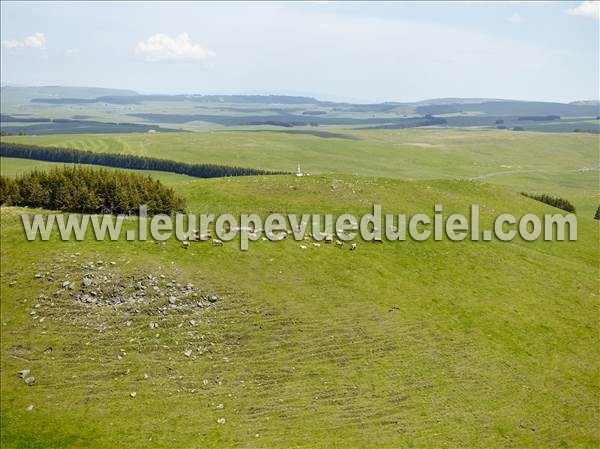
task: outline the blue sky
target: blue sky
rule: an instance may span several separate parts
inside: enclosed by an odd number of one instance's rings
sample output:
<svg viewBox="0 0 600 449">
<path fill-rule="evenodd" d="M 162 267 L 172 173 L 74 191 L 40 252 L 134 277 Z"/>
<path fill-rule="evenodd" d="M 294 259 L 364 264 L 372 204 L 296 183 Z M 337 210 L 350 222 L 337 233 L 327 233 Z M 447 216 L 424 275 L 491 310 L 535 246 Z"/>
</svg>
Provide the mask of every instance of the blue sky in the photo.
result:
<svg viewBox="0 0 600 449">
<path fill-rule="evenodd" d="M 360 101 L 412 101 L 438 97 L 480 97 L 564 101 L 599 98 L 600 21 L 597 2 L 293 2 L 154 3 L 134 2 L 1 2 L 2 84 L 94 86 L 128 88 L 147 93 L 245 93 L 311 95 L 326 99 Z"/>
</svg>

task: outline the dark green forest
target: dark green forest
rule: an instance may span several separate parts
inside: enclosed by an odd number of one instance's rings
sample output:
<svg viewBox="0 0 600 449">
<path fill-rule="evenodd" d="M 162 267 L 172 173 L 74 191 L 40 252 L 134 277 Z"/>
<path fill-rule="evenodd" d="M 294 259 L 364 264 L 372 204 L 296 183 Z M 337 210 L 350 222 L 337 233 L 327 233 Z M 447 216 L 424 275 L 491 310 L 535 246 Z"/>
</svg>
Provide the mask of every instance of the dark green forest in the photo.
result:
<svg viewBox="0 0 600 449">
<path fill-rule="evenodd" d="M 36 207 L 54 210 L 89 213 L 137 214 L 139 206 L 143 204 L 148 205 L 148 214 L 170 214 L 185 210 L 185 200 L 175 194 L 174 190 L 166 187 L 159 181 L 142 174 L 98 168 L 65 166 L 47 171 L 36 170 L 14 179 L 0 176 L 0 204 L 18 206 Z"/>
<path fill-rule="evenodd" d="M 576 208 L 570 201 L 566 199 L 545 194 L 530 194 L 522 191 L 522 195 L 544 203 L 553 206 L 571 213 L 576 213 Z"/>
</svg>

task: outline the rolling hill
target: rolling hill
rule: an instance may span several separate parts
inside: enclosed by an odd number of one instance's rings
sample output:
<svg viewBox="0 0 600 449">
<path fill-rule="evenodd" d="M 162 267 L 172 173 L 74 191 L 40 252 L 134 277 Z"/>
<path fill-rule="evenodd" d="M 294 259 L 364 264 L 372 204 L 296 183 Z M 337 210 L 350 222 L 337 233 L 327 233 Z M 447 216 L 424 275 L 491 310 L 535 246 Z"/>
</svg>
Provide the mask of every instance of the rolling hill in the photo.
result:
<svg viewBox="0 0 600 449">
<path fill-rule="evenodd" d="M 453 447 L 592 447 L 598 444 L 598 413 L 597 251 L 598 225 L 590 218 L 579 218 L 579 242 L 403 242 L 380 245 L 360 243 L 354 252 L 327 245 L 302 251 L 299 242 L 258 242 L 242 253 L 234 241 L 221 248 L 196 242 L 188 251 L 173 241 L 161 246 L 140 242 L 24 242 L 15 208 L 2 208 L 2 446 L 153 447 L 230 446 L 274 447 L 282 440 L 294 447 L 333 447 L 340 444 L 364 447 Z M 466 212 L 470 203 L 480 203 L 485 224 L 500 212 L 539 214 L 556 210 L 505 189 L 476 181 L 407 181 L 356 176 L 332 175 L 297 178 L 286 176 L 172 181 L 196 211 L 225 212 L 366 212 L 372 202 L 382 203 L 387 211 L 426 212 L 436 201 L 444 204 L 445 212 Z M 100 283 L 98 303 L 81 303 L 76 296 L 85 275 Z M 140 302 L 103 303 L 140 292 L 139 284 L 150 286 Z M 160 291 L 184 291 L 173 306 L 151 288 L 154 284 Z M 37 383 L 28 388 L 16 373 L 29 368 Z M 106 278 L 117 292 L 101 284 Z"/>
</svg>

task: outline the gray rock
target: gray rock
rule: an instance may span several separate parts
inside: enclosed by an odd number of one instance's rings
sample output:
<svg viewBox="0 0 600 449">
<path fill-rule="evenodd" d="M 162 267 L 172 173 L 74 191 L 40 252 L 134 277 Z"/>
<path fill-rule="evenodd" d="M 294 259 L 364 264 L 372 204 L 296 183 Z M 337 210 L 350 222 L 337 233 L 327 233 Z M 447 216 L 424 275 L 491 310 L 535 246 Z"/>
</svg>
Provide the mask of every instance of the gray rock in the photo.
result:
<svg viewBox="0 0 600 449">
<path fill-rule="evenodd" d="M 219 299 L 220 298 L 216 295 L 209 295 L 211 296 L 207 296 L 209 297 L 207 298 L 209 302 L 214 303 L 218 301 Z"/>
<path fill-rule="evenodd" d="M 137 394 L 136 392 L 131 392 L 130 395 L 131 398 L 135 398 Z"/>
<path fill-rule="evenodd" d="M 28 386 L 32 386 L 35 382 L 35 378 L 33 377 L 26 377 L 24 381 Z"/>
<path fill-rule="evenodd" d="M 184 351 L 184 356 L 186 357 L 190 357 L 192 354 L 192 350 L 188 349 L 189 350 Z"/>
<path fill-rule="evenodd" d="M 87 287 L 91 285 L 92 281 L 92 279 L 86 276 L 86 277 L 83 278 L 82 282 L 84 287 Z"/>
<path fill-rule="evenodd" d="M 217 421 L 217 423 L 222 425 L 223 423 L 224 425 L 226 421 L 225 418 L 219 418 Z"/>
<path fill-rule="evenodd" d="M 176 302 L 176 297 L 174 296 L 169 296 L 168 299 L 169 304 L 175 304 Z"/>
<path fill-rule="evenodd" d="M 26 410 L 29 412 L 30 412 L 32 411 L 34 407 L 33 405 L 29 405 Z"/>
</svg>

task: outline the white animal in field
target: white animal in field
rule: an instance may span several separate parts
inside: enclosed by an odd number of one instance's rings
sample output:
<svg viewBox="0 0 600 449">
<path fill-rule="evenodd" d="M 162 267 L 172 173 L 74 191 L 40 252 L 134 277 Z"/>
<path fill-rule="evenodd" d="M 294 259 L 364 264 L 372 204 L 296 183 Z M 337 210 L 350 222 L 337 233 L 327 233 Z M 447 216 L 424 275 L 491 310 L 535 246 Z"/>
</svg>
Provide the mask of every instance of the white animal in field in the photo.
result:
<svg viewBox="0 0 600 449">
<path fill-rule="evenodd" d="M 321 246 L 319 243 L 312 243 L 313 248 L 314 247 L 318 247 L 317 248 Z"/>
<path fill-rule="evenodd" d="M 341 247 L 343 246 L 343 242 L 339 240 L 336 240 L 335 242 L 336 246 Z"/>
<path fill-rule="evenodd" d="M 184 249 L 188 249 L 190 245 L 190 242 L 188 241 L 182 241 L 182 246 Z"/>
<path fill-rule="evenodd" d="M 357 244 L 356 243 L 352 243 L 350 249 L 350 251 L 352 251 L 356 250 L 357 246 Z"/>
<path fill-rule="evenodd" d="M 300 249 L 304 250 L 308 248 L 307 247 L 306 245 L 300 245 Z"/>
<path fill-rule="evenodd" d="M 223 246 L 223 242 L 221 240 L 217 239 L 213 239 L 212 242 L 213 246 Z"/>
</svg>

